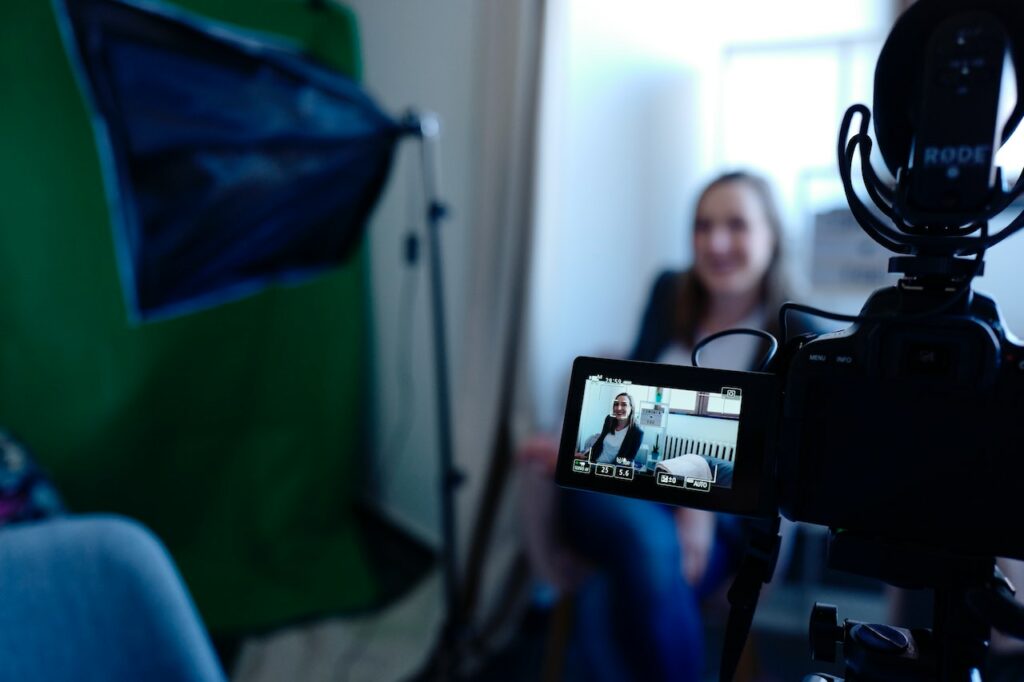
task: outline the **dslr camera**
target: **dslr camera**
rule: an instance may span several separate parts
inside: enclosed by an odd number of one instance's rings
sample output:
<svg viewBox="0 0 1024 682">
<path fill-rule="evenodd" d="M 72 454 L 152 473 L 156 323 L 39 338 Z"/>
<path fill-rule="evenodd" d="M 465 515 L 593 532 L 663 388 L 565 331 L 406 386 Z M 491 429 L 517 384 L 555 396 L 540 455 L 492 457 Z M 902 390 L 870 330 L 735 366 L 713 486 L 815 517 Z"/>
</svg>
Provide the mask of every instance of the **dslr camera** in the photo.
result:
<svg viewBox="0 0 1024 682">
<path fill-rule="evenodd" d="M 1024 212 L 1007 221 L 1014 200 L 1024 192 L 1024 174 L 1009 188 L 993 157 L 1024 115 L 1024 100 L 1005 107 L 1010 84 L 1024 73 L 1024 10 L 1018 2 L 991 0 L 919 0 L 898 19 L 878 58 L 875 75 L 874 130 L 880 154 L 894 182 L 883 181 L 871 164 L 870 110 L 861 104 L 849 108 L 841 124 L 837 151 L 840 174 L 852 214 L 871 238 L 893 252 L 888 271 L 902 275 L 896 285 L 874 291 L 857 316 L 839 315 L 788 302 L 779 312 L 783 338 L 772 341 L 758 371 L 744 372 L 699 368 L 699 353 L 707 339 L 694 350 L 694 368 L 580 357 L 573 366 L 556 474 L 560 485 L 770 520 L 780 517 L 831 528 L 830 563 L 901 586 L 936 589 L 936 632 L 926 635 L 894 628 L 884 631 L 901 645 L 879 655 L 870 641 L 879 631 L 856 634 L 857 624 L 838 625 L 826 606 L 814 607 L 811 642 L 819 659 L 843 643 L 849 679 L 970 679 L 981 670 L 990 626 L 1024 634 L 1009 584 L 994 567 L 994 556 L 1024 558 L 1024 535 L 1016 526 L 1024 511 L 1024 346 L 1007 330 L 994 299 L 972 289 L 973 279 L 983 273 L 985 251 L 1024 226 Z M 598 435 L 616 397 L 629 396 L 641 437 L 612 460 L 601 456 Z M 815 315 L 849 323 L 841 332 L 785 336 L 792 313 Z M 770 557 L 762 580 L 770 580 Z"/>
</svg>

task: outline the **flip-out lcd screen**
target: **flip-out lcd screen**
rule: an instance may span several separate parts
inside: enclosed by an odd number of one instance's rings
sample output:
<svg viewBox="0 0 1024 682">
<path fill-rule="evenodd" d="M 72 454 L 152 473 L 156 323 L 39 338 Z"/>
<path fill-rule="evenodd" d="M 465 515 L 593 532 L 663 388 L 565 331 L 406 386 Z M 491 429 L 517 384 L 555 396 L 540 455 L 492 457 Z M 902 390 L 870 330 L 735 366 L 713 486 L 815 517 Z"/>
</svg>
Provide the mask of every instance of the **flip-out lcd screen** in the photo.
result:
<svg viewBox="0 0 1024 682">
<path fill-rule="evenodd" d="M 742 511 L 762 498 L 757 489 L 765 459 L 765 419 L 771 375 L 585 358 L 578 358 L 574 367 L 559 457 L 558 480 L 563 485 L 715 509 Z"/>
</svg>

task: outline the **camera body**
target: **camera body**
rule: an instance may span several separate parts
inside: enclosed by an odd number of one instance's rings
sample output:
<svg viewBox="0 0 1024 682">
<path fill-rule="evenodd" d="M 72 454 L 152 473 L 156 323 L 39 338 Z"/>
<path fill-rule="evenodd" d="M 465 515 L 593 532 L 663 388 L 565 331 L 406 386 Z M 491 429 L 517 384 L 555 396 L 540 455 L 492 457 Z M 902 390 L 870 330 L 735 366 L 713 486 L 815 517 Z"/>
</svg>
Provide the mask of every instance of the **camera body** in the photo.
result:
<svg viewBox="0 0 1024 682">
<path fill-rule="evenodd" d="M 767 519 L 781 514 L 792 520 L 852 531 L 896 543 L 939 548 L 957 554 L 1024 558 L 1024 535 L 1006 531 L 1020 517 L 1024 470 L 1024 349 L 1006 330 L 994 301 L 983 294 L 911 288 L 907 282 L 876 291 L 867 301 L 858 321 L 838 332 L 797 336 L 782 350 L 771 372 L 745 372 L 578 357 L 571 378 L 556 479 L 561 485 Z M 605 419 L 613 395 L 631 394 L 648 452 L 602 464 L 582 456 L 600 428 L 595 414 Z M 918 319 L 918 315 L 957 295 L 962 309 Z M 701 410 L 700 402 L 729 401 L 728 394 L 737 395 L 735 409 Z M 734 424 L 731 436 L 722 424 Z"/>
<path fill-rule="evenodd" d="M 903 284 L 874 292 L 860 315 L 870 321 L 856 322 L 846 329 L 796 343 L 783 358 L 784 381 L 774 454 L 769 446 L 768 459 L 776 462 L 779 508 L 787 518 L 894 540 L 946 548 L 957 553 L 1024 557 L 1024 536 L 1006 531 L 1020 516 L 1024 464 L 1024 349 L 1006 332 L 994 300 L 978 293 L 964 297 L 962 309 L 922 320 L 914 317 L 951 295 L 949 291 L 910 290 Z"/>
</svg>

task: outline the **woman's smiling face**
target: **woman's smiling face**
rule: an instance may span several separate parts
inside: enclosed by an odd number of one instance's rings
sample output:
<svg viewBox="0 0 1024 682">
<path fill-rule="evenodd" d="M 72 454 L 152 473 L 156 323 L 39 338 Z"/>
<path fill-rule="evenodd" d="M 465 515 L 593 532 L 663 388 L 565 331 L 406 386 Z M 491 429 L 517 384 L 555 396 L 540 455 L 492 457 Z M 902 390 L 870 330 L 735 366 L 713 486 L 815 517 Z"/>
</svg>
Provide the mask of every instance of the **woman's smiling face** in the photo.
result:
<svg viewBox="0 0 1024 682">
<path fill-rule="evenodd" d="M 612 405 L 612 416 L 619 420 L 627 419 L 631 416 L 632 408 L 629 398 L 626 394 L 621 394 L 616 396 Z"/>
<path fill-rule="evenodd" d="M 693 235 L 695 273 L 711 296 L 749 294 L 759 286 L 771 262 L 775 246 L 775 240 L 763 203 L 754 188 L 742 181 L 731 181 L 712 186 L 699 201 Z"/>
</svg>

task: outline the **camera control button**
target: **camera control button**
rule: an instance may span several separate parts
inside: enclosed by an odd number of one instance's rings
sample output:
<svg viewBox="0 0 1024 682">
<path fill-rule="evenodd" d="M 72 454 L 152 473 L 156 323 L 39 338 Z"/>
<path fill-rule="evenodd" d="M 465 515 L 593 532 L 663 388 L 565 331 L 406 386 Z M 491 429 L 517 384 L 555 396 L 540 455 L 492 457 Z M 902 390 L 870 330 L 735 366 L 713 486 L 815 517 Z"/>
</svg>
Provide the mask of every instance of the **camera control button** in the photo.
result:
<svg viewBox="0 0 1024 682">
<path fill-rule="evenodd" d="M 599 476 L 610 477 L 615 477 L 615 467 L 611 465 L 605 464 L 597 464 L 594 468 L 594 473 Z"/>
<path fill-rule="evenodd" d="M 632 467 L 626 466 L 616 466 L 615 469 L 615 478 L 622 480 L 632 480 L 634 476 L 634 471 Z"/>
<path fill-rule="evenodd" d="M 684 481 L 684 488 L 688 490 L 692 490 L 704 492 L 709 492 L 711 488 L 711 484 L 710 481 L 688 477 L 686 477 Z"/>
<path fill-rule="evenodd" d="M 846 374 L 856 372 L 859 368 L 859 364 L 853 354 L 840 352 L 833 356 L 832 366 L 835 372 L 842 374 Z"/>
<path fill-rule="evenodd" d="M 684 487 L 684 483 L 683 478 L 664 472 L 659 472 L 656 479 L 657 483 L 663 486 L 680 487 Z"/>
<path fill-rule="evenodd" d="M 577 459 L 573 461 L 573 471 L 577 473 L 589 474 L 591 470 L 591 464 L 589 461 Z"/>
<path fill-rule="evenodd" d="M 1019 370 L 1024 371 L 1024 355 L 1020 355 L 1012 349 L 1005 352 L 1003 356 L 1003 363 L 1011 367 L 1014 367 Z"/>
</svg>

